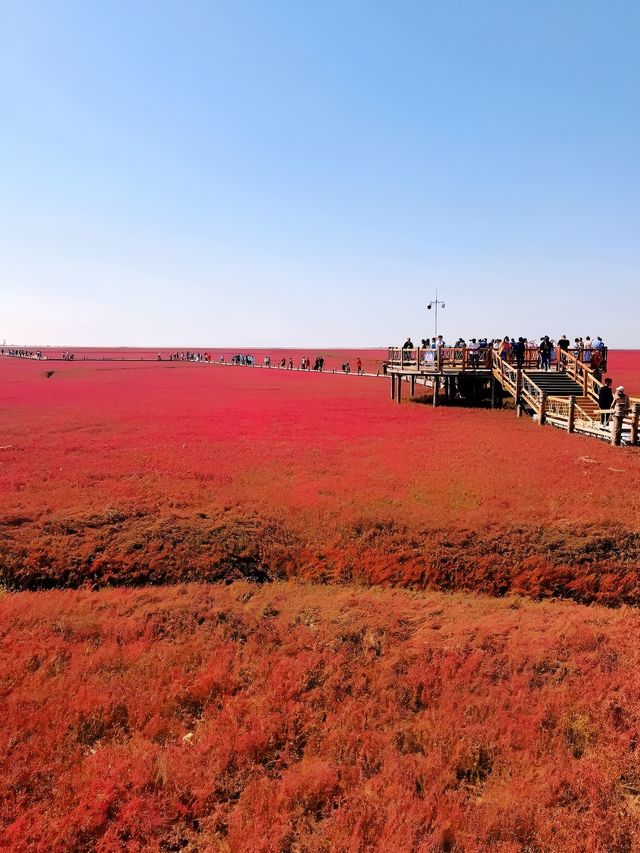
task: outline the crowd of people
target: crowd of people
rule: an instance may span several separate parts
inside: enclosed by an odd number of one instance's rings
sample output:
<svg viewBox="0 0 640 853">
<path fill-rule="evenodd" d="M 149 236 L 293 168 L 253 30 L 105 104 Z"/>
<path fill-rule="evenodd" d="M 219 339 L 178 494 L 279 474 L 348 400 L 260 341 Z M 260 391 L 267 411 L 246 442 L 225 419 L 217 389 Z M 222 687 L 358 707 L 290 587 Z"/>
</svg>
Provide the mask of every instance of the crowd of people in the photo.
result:
<svg viewBox="0 0 640 853">
<path fill-rule="evenodd" d="M 0 348 L 0 355 L 18 358 L 24 358 L 40 360 L 44 357 L 41 350 L 34 351 L 25 349 L 5 348 Z"/>
<path fill-rule="evenodd" d="M 285 356 L 282 356 L 275 366 L 279 369 L 311 371 L 324 372 L 324 356 L 316 356 L 312 366 L 310 356 L 303 356 L 297 369 L 292 356 L 287 359 Z M 271 367 L 271 356 L 264 356 L 264 367 Z"/>
<path fill-rule="evenodd" d="M 459 337 L 453 346 L 457 348 L 465 348 L 471 352 L 471 359 L 479 364 L 482 360 L 481 354 L 490 350 L 497 352 L 503 360 L 522 368 L 525 363 L 531 365 L 532 359 L 530 354 L 535 353 L 535 363 L 543 370 L 550 370 L 552 363 L 557 361 L 560 351 L 571 352 L 580 360 L 590 365 L 597 375 L 605 365 L 604 354 L 606 347 L 602 338 L 598 335 L 594 340 L 589 336 L 575 338 L 573 344 L 565 333 L 557 340 L 551 339 L 549 335 L 542 336 L 538 339 L 528 339 L 523 336 L 518 337 L 506 336 L 502 338 L 472 337 L 468 341 Z M 435 360 L 438 349 L 447 345 L 442 334 L 431 338 L 421 339 L 420 347 L 423 351 L 422 360 L 426 363 Z M 403 349 L 415 349 L 412 340 L 409 336 L 403 345 Z"/>
<path fill-rule="evenodd" d="M 209 352 L 197 352 L 185 351 L 181 352 L 177 351 L 169 354 L 168 359 L 170 361 L 204 362 L 206 363 L 210 362 L 214 359 Z M 162 354 L 158 353 L 157 358 L 158 362 L 162 360 Z"/>
</svg>

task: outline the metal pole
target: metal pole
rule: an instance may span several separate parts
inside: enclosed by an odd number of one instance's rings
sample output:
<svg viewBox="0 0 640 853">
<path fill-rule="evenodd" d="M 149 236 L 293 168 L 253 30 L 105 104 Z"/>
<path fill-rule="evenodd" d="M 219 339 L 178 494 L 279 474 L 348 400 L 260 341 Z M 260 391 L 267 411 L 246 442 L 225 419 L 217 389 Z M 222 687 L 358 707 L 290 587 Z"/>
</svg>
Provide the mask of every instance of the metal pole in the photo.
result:
<svg viewBox="0 0 640 853">
<path fill-rule="evenodd" d="M 437 340 L 437 332 L 438 310 L 438 292 L 436 287 L 435 311 L 435 317 L 434 336 Z"/>
</svg>

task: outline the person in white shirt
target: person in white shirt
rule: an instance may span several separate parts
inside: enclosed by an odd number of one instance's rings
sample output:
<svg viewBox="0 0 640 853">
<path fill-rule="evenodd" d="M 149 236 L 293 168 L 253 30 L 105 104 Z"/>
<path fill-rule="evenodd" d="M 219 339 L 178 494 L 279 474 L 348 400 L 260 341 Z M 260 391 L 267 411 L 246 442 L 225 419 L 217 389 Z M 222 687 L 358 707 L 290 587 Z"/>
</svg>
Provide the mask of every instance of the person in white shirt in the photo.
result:
<svg viewBox="0 0 640 853">
<path fill-rule="evenodd" d="M 470 350 L 469 357 L 470 363 L 473 368 L 477 368 L 478 364 L 479 349 L 479 345 L 476 338 L 472 338 L 467 345 L 467 350 Z"/>
</svg>

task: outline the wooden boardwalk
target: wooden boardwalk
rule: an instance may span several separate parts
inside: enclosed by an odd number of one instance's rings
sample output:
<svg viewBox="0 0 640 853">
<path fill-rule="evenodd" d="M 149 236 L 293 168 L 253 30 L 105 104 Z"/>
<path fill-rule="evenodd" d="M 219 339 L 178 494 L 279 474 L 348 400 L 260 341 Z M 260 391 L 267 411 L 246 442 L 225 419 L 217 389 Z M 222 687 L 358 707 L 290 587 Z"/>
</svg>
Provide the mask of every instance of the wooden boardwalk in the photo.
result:
<svg viewBox="0 0 640 853">
<path fill-rule="evenodd" d="M 514 399 L 517 414 L 528 414 L 541 425 L 546 423 L 567 430 L 614 442 L 612 426 L 601 424 L 601 411 L 598 406 L 598 394 L 604 383 L 589 364 L 572 352 L 556 348 L 556 359 L 549 370 L 541 370 L 539 348 L 526 348 L 521 364 L 505 360 L 491 347 L 476 350 L 463 347 L 441 347 L 436 350 L 389 348 L 387 372 L 391 383 L 391 397 L 399 403 L 402 397 L 403 383 L 408 382 L 410 396 L 415 397 L 416 384 L 429 385 L 433 390 L 433 405 L 460 398 L 472 402 L 489 396 L 493 407 L 500 405 L 505 396 Z M 620 423 L 620 437 L 623 444 L 638 445 L 640 413 L 640 397 L 630 397 L 630 412 Z M 605 349 L 601 354 L 605 370 L 607 353 Z"/>
</svg>

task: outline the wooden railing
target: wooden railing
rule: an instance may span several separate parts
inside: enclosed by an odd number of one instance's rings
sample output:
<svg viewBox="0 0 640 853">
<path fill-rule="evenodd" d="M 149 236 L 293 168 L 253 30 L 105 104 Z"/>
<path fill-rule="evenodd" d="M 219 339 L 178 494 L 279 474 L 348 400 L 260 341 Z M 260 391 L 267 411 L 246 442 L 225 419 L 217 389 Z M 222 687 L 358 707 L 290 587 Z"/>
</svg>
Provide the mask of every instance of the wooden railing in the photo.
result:
<svg viewBox="0 0 640 853">
<path fill-rule="evenodd" d="M 491 348 L 471 349 L 464 347 L 438 347 L 434 349 L 428 348 L 388 348 L 388 366 L 392 371 L 401 372 L 440 372 L 444 370 L 466 371 L 485 370 L 490 370 L 492 352 Z"/>
<path fill-rule="evenodd" d="M 498 353 L 494 352 L 492 359 L 492 372 L 501 385 L 515 400 L 517 405 L 523 405 L 530 410 L 540 424 L 547 422 L 571 432 L 575 431 L 608 439 L 611 434 L 609 426 L 600 424 L 600 410 L 596 410 L 595 417 L 576 401 L 576 396 L 567 397 L 548 395 L 525 372 L 515 368 L 501 357 Z M 594 376 L 590 368 L 570 353 L 561 353 L 560 366 L 567 374 L 584 388 L 593 389 L 592 393 L 585 393 L 583 396 L 597 399 L 597 393 L 602 384 Z M 632 400 L 632 410 L 623 422 L 623 437 L 633 443 L 637 443 L 640 414 L 640 405 L 635 407 Z"/>
<path fill-rule="evenodd" d="M 519 395 L 519 371 L 513 367 L 494 350 L 492 350 L 492 372 L 507 392 L 517 399 Z"/>
<path fill-rule="evenodd" d="M 575 401 L 575 397 L 568 397 L 548 396 L 546 403 L 546 415 L 547 419 L 551 420 L 555 418 L 568 421 L 572 411 L 575 420 L 591 424 L 593 420 L 592 416 L 587 412 Z"/>
<path fill-rule="evenodd" d="M 388 353 L 389 365 L 404 370 L 432 370 L 450 369 L 461 370 L 490 369 L 495 351 L 491 346 L 473 349 L 466 346 L 450 347 L 431 348 L 389 348 Z M 585 360 L 586 353 L 591 351 L 581 351 L 577 355 L 572 351 L 565 351 L 554 345 L 551 362 L 556 370 L 565 370 L 582 385 L 586 376 L 594 376 L 590 363 Z M 538 346 L 527 346 L 519 360 L 513 350 L 503 359 L 506 363 L 525 370 L 535 370 L 541 366 L 540 350 Z M 603 364 L 602 371 L 606 368 L 607 350 L 599 350 Z"/>
<path fill-rule="evenodd" d="M 598 383 L 590 367 L 573 353 L 569 351 L 559 350 L 558 359 L 558 369 L 564 372 L 583 389 L 583 395 L 587 396 L 589 392 L 589 377 L 591 377 L 591 387 L 595 389 L 595 382 L 601 387 L 602 383 Z M 597 400 L 597 390 L 595 394 Z"/>
<path fill-rule="evenodd" d="M 546 394 L 525 374 L 522 378 L 521 383 L 521 397 L 534 411 L 539 417 L 544 413 Z"/>
</svg>

